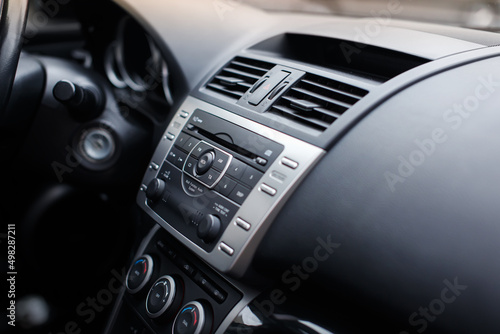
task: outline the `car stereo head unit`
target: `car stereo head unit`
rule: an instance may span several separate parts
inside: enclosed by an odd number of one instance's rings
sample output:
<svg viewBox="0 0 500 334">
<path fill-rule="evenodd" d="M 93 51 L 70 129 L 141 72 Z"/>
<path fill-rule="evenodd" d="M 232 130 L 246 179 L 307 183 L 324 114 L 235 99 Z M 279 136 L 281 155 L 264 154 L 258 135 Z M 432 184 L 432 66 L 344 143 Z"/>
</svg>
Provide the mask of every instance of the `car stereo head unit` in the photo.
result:
<svg viewBox="0 0 500 334">
<path fill-rule="evenodd" d="M 159 224 L 206 261 L 221 271 L 238 276 L 244 274 L 258 243 L 284 201 L 305 174 L 325 152 L 321 149 L 299 140 L 196 99 L 189 97 L 172 120 L 156 150 L 145 176 L 138 197 L 138 202 Z"/>
</svg>

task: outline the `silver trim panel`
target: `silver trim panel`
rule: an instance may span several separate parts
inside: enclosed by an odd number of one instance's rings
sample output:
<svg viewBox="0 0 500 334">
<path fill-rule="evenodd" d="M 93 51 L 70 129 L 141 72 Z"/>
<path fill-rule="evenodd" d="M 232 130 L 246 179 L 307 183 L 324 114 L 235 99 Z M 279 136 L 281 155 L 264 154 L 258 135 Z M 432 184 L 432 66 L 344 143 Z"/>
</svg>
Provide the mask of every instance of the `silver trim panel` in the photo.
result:
<svg viewBox="0 0 500 334">
<path fill-rule="evenodd" d="M 179 232 L 159 216 L 148 206 L 143 186 L 137 197 L 137 202 L 154 220 L 202 259 L 220 271 L 236 277 L 242 276 L 248 267 L 251 261 L 259 243 L 278 212 L 300 182 L 326 152 L 322 149 L 290 136 L 190 96 L 184 102 L 174 116 L 156 150 L 151 161 L 161 166 L 173 145 L 173 141 L 167 139 L 170 134 L 177 137 L 190 119 L 184 113 L 192 114 L 195 110 L 199 109 L 230 122 L 278 143 L 284 146 L 284 150 L 268 169 L 261 179 L 260 184 L 264 183 L 277 191 L 273 197 L 259 190 L 258 186 L 253 189 L 246 200 L 236 213 L 231 224 L 227 227 L 217 244 L 225 243 L 235 250 L 231 257 L 219 247 L 214 248 L 211 252 L 207 252 Z M 148 169 L 141 184 L 146 185 L 152 179 L 157 177 L 158 171 Z M 239 217 L 251 225 L 248 231 L 237 225 L 236 220 Z M 293 169 L 281 163 L 284 157 L 297 163 L 297 168 Z"/>
</svg>

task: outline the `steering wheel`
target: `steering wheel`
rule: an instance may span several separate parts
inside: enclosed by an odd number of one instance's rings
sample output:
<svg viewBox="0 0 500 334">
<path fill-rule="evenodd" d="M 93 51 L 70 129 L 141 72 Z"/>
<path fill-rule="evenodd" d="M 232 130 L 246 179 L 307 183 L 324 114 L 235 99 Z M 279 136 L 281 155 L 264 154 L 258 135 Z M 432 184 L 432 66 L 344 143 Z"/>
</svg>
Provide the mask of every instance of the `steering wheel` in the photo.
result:
<svg viewBox="0 0 500 334">
<path fill-rule="evenodd" d="M 2 120 L 5 116 L 5 111 L 15 77 L 23 42 L 22 38 L 27 21 L 28 5 L 28 0 L 0 0 L 0 125 Z"/>
</svg>

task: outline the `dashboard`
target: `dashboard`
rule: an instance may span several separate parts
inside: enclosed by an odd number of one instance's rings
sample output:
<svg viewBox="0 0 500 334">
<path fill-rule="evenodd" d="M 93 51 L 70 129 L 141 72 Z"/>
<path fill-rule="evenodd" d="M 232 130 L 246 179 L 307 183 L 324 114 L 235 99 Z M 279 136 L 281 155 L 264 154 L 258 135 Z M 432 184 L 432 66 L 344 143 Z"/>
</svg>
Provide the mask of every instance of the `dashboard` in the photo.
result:
<svg viewBox="0 0 500 334">
<path fill-rule="evenodd" d="M 118 0 L 31 5 L 21 55 L 8 106 L 2 120 L 5 169 L 1 180 L 13 194 L 0 206 L 7 222 L 20 234 L 18 321 L 27 333 L 52 332 L 155 333 L 358 333 L 375 331 L 401 333 L 496 333 L 497 325 L 500 217 L 498 167 L 500 147 L 498 134 L 500 91 L 500 37 L 497 33 L 399 20 L 261 11 L 236 1 Z M 61 275 L 50 275 L 44 263 L 59 253 Z M 39 324 L 33 315 L 51 309 Z M 31 298 L 46 305 L 36 309 Z M 41 15 L 52 18 L 42 25 Z"/>
</svg>

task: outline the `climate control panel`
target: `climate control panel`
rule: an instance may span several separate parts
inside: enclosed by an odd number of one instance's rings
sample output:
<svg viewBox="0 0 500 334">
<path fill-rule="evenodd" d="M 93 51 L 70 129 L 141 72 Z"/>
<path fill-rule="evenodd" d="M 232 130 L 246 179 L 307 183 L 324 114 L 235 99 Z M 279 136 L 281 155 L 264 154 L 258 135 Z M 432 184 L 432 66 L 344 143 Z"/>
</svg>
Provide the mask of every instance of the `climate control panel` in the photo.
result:
<svg viewBox="0 0 500 334">
<path fill-rule="evenodd" d="M 134 323 L 138 333 L 182 333 L 205 334 L 214 333 L 228 315 L 242 299 L 244 293 L 239 290 L 227 280 L 189 252 L 162 229 L 156 228 L 154 234 L 150 234 L 150 239 L 137 258 L 132 261 L 125 280 L 127 290 L 124 296 L 122 308 L 118 313 L 118 317 L 126 317 L 125 323 Z M 109 334 L 118 334 L 121 330 L 117 328 Z"/>
</svg>

